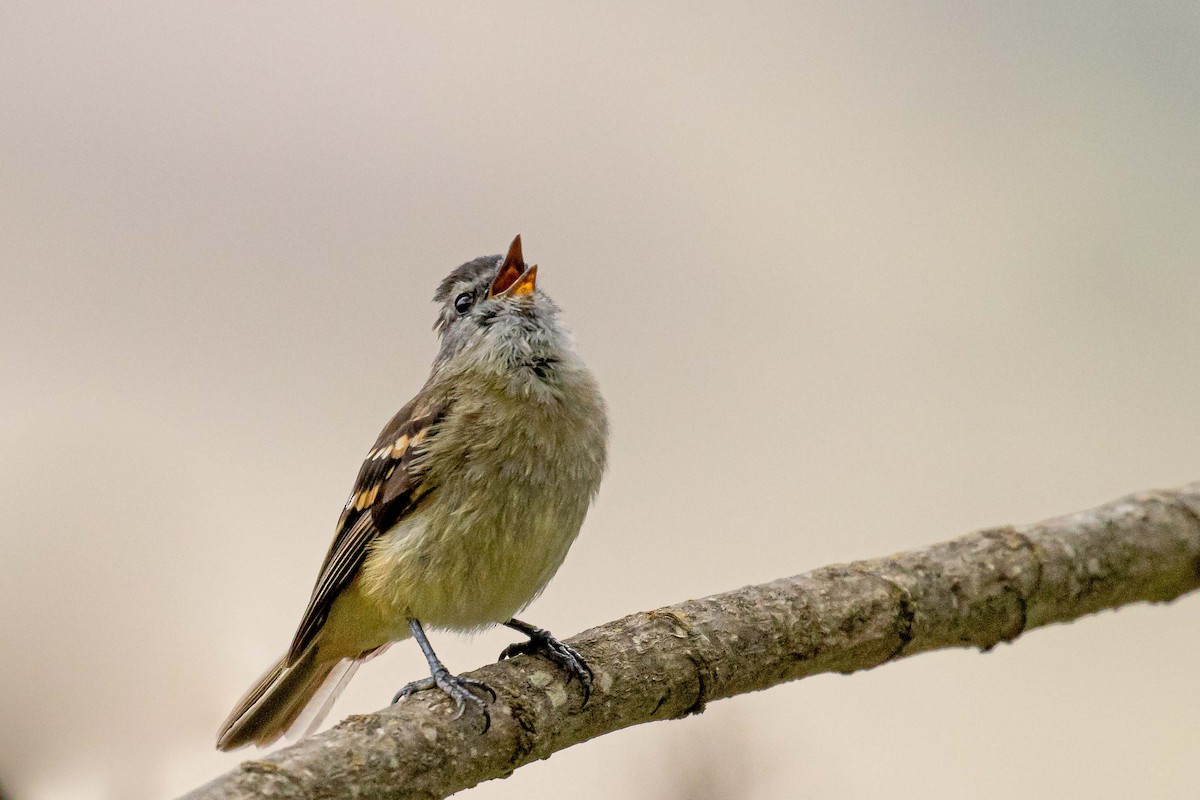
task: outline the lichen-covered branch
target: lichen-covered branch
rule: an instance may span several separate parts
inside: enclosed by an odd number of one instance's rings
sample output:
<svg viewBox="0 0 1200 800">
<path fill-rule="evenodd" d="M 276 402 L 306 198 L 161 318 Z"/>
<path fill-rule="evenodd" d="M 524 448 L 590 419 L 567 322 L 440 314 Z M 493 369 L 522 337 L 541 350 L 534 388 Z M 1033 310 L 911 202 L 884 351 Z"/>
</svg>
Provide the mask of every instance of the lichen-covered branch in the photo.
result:
<svg viewBox="0 0 1200 800">
<path fill-rule="evenodd" d="M 637 724 L 699 713 L 706 703 L 820 673 L 857 671 L 929 650 L 968 646 L 985 650 L 1033 628 L 1140 601 L 1163 602 L 1200 588 L 1200 482 L 1179 489 L 1137 495 L 1091 510 L 1031 525 L 984 530 L 944 543 L 883 558 L 830 566 L 801 575 L 637 614 L 591 629 L 570 640 L 589 660 L 597 675 L 591 701 L 581 709 L 581 691 L 547 662 L 527 655 L 470 673 L 497 690 L 490 732 L 480 735 L 480 719 L 469 712 L 455 722 L 447 699 L 429 690 L 379 712 L 351 717 L 333 729 L 241 766 L 186 796 L 195 800 L 226 800 L 267 796 L 285 798 L 442 798 L 597 736 Z"/>
</svg>

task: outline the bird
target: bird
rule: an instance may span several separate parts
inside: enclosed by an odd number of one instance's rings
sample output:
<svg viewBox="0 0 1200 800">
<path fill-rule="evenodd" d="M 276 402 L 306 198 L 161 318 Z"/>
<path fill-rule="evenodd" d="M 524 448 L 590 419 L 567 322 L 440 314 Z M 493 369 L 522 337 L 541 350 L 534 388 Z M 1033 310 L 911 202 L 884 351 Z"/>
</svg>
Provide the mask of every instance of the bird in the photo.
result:
<svg viewBox="0 0 1200 800">
<path fill-rule="evenodd" d="M 545 630 L 515 618 L 541 593 L 564 560 L 596 496 L 606 467 L 608 430 L 606 406 L 596 380 L 582 360 L 553 300 L 537 284 L 537 265 L 526 266 L 519 234 L 504 255 L 477 257 L 454 269 L 436 288 L 438 350 L 425 385 L 388 421 L 363 461 L 299 625 L 285 654 L 247 691 L 218 730 L 217 749 L 269 745 L 285 734 L 313 731 L 356 666 L 397 642 L 414 637 L 429 664 L 430 676 L 403 686 L 392 701 L 435 686 L 450 697 L 459 718 L 468 706 L 481 711 L 485 733 L 495 692 L 481 681 L 451 674 L 435 653 L 425 629 L 476 631 L 500 623 L 527 637 L 503 650 L 502 659 L 525 653 L 544 655 L 581 684 L 586 704 L 593 674 L 583 655 Z"/>
</svg>

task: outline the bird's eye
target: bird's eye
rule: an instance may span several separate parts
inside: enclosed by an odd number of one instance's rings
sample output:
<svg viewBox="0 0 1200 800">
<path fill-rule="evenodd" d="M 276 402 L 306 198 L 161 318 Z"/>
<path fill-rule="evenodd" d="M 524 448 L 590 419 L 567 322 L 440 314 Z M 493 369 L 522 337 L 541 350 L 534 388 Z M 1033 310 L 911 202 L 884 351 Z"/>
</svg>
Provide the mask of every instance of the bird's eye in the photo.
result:
<svg viewBox="0 0 1200 800">
<path fill-rule="evenodd" d="M 454 301 L 454 307 L 457 313 L 464 314 L 471 308 L 473 300 L 472 294 L 468 292 L 464 292 L 456 297 Z"/>
</svg>

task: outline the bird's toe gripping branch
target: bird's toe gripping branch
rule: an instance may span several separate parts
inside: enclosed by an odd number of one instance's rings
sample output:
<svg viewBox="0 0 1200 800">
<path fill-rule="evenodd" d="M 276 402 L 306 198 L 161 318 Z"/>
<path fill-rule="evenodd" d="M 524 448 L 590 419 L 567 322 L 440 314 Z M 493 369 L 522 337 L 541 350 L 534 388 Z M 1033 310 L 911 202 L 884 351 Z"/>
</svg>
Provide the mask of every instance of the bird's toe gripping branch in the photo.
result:
<svg viewBox="0 0 1200 800">
<path fill-rule="evenodd" d="M 444 668 L 434 672 L 430 677 L 411 682 L 399 690 L 393 698 L 393 704 L 417 692 L 436 687 L 452 699 L 456 707 L 455 720 L 462 716 L 468 704 L 478 709 L 482 715 L 484 723 L 481 733 L 486 733 L 490 726 L 490 714 L 488 708 L 488 701 L 484 699 L 483 695 L 489 696 L 491 702 L 495 702 L 497 698 L 495 691 L 484 682 L 470 678 L 452 675 Z"/>
<path fill-rule="evenodd" d="M 554 638 L 547 630 L 514 619 L 504 624 L 529 636 L 528 641 L 511 644 L 502 651 L 499 658 L 503 660 L 524 654 L 541 655 L 549 659 L 568 674 L 568 680 L 573 677 L 578 679 L 583 691 L 583 705 L 586 705 L 590 696 L 594 675 L 586 660 L 576 649 Z"/>
</svg>

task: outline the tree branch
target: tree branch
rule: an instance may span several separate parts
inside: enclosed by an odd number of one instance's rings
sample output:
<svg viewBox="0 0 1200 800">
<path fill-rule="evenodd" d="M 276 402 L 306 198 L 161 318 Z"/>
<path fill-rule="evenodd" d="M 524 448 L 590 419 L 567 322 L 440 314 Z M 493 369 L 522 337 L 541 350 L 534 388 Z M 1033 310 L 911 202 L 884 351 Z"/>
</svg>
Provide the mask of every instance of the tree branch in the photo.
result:
<svg viewBox="0 0 1200 800">
<path fill-rule="evenodd" d="M 480 736 L 481 719 L 471 711 L 455 722 L 448 701 L 436 691 L 426 691 L 377 713 L 351 717 L 333 729 L 241 766 L 185 796 L 194 800 L 228 800 L 266 796 L 285 798 L 442 798 L 583 741 L 633 725 L 700 713 L 707 702 L 826 672 L 851 673 L 925 651 L 954 647 L 989 649 L 1030 629 L 1139 601 L 1166 602 L 1200 587 L 1200 482 L 1174 490 L 1135 495 L 1095 509 L 1031 525 L 984 530 L 947 542 L 881 559 L 829 566 L 809 573 L 633 615 L 587 631 L 569 641 L 585 655 L 597 674 L 591 701 L 582 710 L 580 688 L 543 659 L 525 656 L 471 672 L 497 690 L 490 732 Z"/>
</svg>

